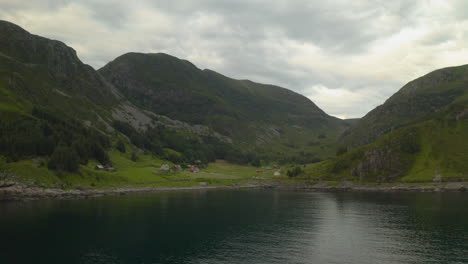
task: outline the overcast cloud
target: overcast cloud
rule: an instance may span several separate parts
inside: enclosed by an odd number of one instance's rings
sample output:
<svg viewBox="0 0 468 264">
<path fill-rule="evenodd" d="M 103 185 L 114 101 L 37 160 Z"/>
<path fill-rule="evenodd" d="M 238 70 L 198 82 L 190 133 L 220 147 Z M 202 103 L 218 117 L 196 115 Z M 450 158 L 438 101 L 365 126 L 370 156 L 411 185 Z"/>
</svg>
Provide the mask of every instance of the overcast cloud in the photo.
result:
<svg viewBox="0 0 468 264">
<path fill-rule="evenodd" d="M 279 85 L 296 91 L 308 97 L 329 114 L 343 118 L 360 117 L 384 101 L 408 81 L 438 68 L 468 63 L 468 0 L 330 0 L 326 1 L 300 0 L 159 0 L 140 0 L 136 1 L 116 0 L 0 0 L 0 18 L 17 24 L 34 34 L 60 40 L 77 50 L 80 58 L 97 69 L 121 54 L 132 51 L 139 52 L 163 52 L 191 61 L 200 68 L 209 68 L 231 77 Z"/>
</svg>

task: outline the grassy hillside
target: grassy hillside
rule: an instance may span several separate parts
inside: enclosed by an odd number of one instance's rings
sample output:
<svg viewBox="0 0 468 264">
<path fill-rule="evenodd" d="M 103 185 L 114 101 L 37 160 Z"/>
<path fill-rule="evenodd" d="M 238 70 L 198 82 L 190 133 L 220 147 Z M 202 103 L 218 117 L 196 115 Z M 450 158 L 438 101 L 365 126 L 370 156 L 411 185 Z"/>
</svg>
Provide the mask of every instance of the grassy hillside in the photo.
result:
<svg viewBox="0 0 468 264">
<path fill-rule="evenodd" d="M 283 123 L 293 125 L 318 126 L 334 119 L 327 115 L 307 98 L 291 91 L 277 86 L 259 84 L 249 81 L 234 80 L 209 70 L 202 71 L 188 61 L 181 60 L 166 54 L 151 54 L 129 53 L 119 57 L 98 71 L 135 103 L 175 119 L 196 123 L 208 124 L 226 121 L 259 121 L 276 124 Z M 223 132 L 230 134 L 230 127 L 226 127 Z M 221 131 L 224 124 L 219 124 L 217 128 Z"/>
<path fill-rule="evenodd" d="M 0 55 L 2 59 L 1 63 L 4 76 L 1 77 L 8 82 L 9 89 L 18 91 L 22 92 L 21 96 L 27 96 L 31 99 L 35 99 L 39 102 L 43 102 L 42 96 L 50 96 L 44 92 L 58 92 L 63 97 L 67 97 L 67 94 L 72 94 L 80 97 L 73 99 L 85 104 L 87 100 L 99 105 L 108 107 L 116 103 L 116 97 L 110 86 L 106 84 L 104 79 L 91 67 L 81 62 L 78 58 L 75 51 L 61 42 L 44 38 L 31 34 L 18 26 L 8 22 L 0 20 Z M 52 101 L 53 105 L 56 105 L 57 101 Z M 28 89 L 21 87 L 16 86 L 27 86 Z"/>
<path fill-rule="evenodd" d="M 435 115 L 429 120 L 394 131 L 382 137 L 378 140 L 368 145 L 354 149 L 335 158 L 321 163 L 308 166 L 307 172 L 308 176 L 314 179 L 341 180 L 351 180 L 363 182 L 419 182 L 442 181 L 468 181 L 468 96 L 465 95 L 456 99 L 449 109 Z"/>
<path fill-rule="evenodd" d="M 209 70 L 201 70 L 189 62 L 164 54 L 151 54 L 129 53 L 119 57 L 98 71 L 134 104 L 157 113 L 194 124 L 206 125 L 218 132 L 233 139 L 236 144 L 250 151 L 260 152 L 266 155 L 279 157 L 277 153 L 300 156 L 299 152 L 308 152 L 318 158 L 327 158 L 334 150 L 333 139 L 349 124 L 326 114 L 307 98 L 291 91 L 277 86 L 260 84 L 244 80 L 235 80 Z"/>
<path fill-rule="evenodd" d="M 448 110 L 452 105 L 457 104 L 457 100 L 461 100 L 468 92 L 468 65 L 446 68 L 437 70 L 410 82 L 399 91 L 392 96 L 382 105 L 376 108 L 367 114 L 343 134 L 339 141 L 341 145 L 352 147 L 361 146 L 372 142 L 386 134 L 400 128 L 412 125 L 426 120 L 430 120 L 440 113 Z"/>
<path fill-rule="evenodd" d="M 37 159 L 6 163 L 0 158 L 0 181 L 13 181 L 21 183 L 27 186 L 37 186 L 45 188 L 78 189 L 86 188 L 101 189 L 133 187 L 188 187 L 204 185 L 213 186 L 240 186 L 256 184 L 264 182 L 271 182 L 275 177 L 272 170 L 257 172 L 258 168 L 251 166 L 244 166 L 233 164 L 223 161 L 217 161 L 208 164 L 207 168 L 195 174 L 187 170 L 179 172 L 166 172 L 159 169 L 162 164 L 172 164 L 151 155 L 139 155 L 138 161 L 132 161 L 131 155 L 121 153 L 117 151 L 113 151 L 108 154 L 113 161 L 116 171 L 114 172 L 98 171 L 93 168 L 98 162 L 90 162 L 86 165 L 80 165 L 79 173 L 59 172 L 50 170 L 44 165 L 45 159 Z M 3 177 L 5 171 L 7 176 Z"/>
<path fill-rule="evenodd" d="M 340 120 L 327 116 L 308 99 L 286 89 L 244 81 L 233 80 L 211 71 L 201 71 L 191 64 L 166 55 L 136 56 L 139 67 L 130 67 L 138 73 L 123 80 L 133 83 L 147 82 L 151 84 L 150 94 L 145 90 L 119 91 L 96 71 L 79 60 L 74 50 L 63 43 L 34 35 L 9 22 L 0 20 L 0 154 L 7 162 L 14 163 L 39 159 L 44 163 L 37 175 L 50 173 L 60 175 L 66 175 L 65 171 L 87 175 L 83 168 L 92 163 L 117 163 L 108 152 L 115 150 L 116 142 L 125 142 L 134 152 L 143 153 L 179 163 L 191 163 L 195 160 L 200 160 L 204 163 L 218 159 L 226 159 L 237 163 L 258 165 L 274 160 L 285 162 L 307 162 L 316 161 L 332 155 L 334 138 L 343 128 Z M 208 127 L 214 128 L 228 136 L 218 135 Z M 139 105 L 135 107 L 125 96 Z M 231 138 L 241 139 L 232 144 Z M 157 115 L 148 110 L 171 117 Z M 20 171 L 23 167 L 14 167 Z M 125 74 L 116 70 L 117 74 Z"/>
<path fill-rule="evenodd" d="M 364 182 L 381 182 L 451 180 L 467 180 L 468 140 L 468 65 L 438 70 L 409 83 L 381 106 L 372 111 L 361 120 L 341 120 L 328 116 L 307 98 L 284 88 L 241 80 L 234 80 L 212 71 L 199 69 L 189 62 L 163 54 L 146 54 L 130 53 L 117 58 L 98 72 L 79 60 L 74 50 L 62 43 L 33 35 L 11 23 L 0 21 L 0 136 L 0 181 L 15 177 L 28 184 L 52 187 L 74 188 L 79 185 L 98 188 L 117 186 L 196 186 L 202 181 L 217 185 L 243 184 L 252 181 L 253 177 L 271 179 L 271 172 L 257 173 L 258 167 L 274 163 L 291 164 L 316 163 L 306 167 L 308 178 L 335 181 L 346 179 Z M 196 161 L 210 166 L 199 174 L 180 173 L 168 175 L 158 170 L 162 163 L 192 164 Z M 113 164 L 118 170 L 114 173 L 93 170 L 96 164 Z M 350 128 L 340 137 L 338 152 L 336 139 L 346 128 Z M 213 163 L 218 159 L 224 159 L 232 163 Z"/>
</svg>

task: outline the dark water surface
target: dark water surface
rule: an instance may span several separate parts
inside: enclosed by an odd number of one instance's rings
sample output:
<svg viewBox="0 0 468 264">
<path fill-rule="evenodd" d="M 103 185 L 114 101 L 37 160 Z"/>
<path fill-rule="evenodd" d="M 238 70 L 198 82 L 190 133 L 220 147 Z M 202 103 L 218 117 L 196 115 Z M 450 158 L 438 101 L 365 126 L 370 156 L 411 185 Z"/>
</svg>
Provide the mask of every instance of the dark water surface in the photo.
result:
<svg viewBox="0 0 468 264">
<path fill-rule="evenodd" d="M 212 190 L 207 191 L 173 192 L 117 197 L 108 197 L 88 200 L 16 202 L 0 203 L 0 263 L 198 263 L 354 263 L 358 264 L 391 263 L 468 263 L 468 194 L 462 193 L 326 193 L 256 190 Z"/>
</svg>

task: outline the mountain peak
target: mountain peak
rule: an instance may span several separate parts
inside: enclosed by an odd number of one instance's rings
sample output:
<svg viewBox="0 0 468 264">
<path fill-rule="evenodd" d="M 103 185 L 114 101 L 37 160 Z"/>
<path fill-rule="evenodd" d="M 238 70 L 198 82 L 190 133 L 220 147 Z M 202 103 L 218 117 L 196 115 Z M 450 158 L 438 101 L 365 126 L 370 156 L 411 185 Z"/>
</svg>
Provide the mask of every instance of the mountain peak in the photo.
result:
<svg viewBox="0 0 468 264">
<path fill-rule="evenodd" d="M 337 129 L 339 121 L 327 115 L 311 101 L 307 98 L 290 90 L 278 86 L 261 84 L 250 81 L 232 79 L 209 69 L 201 70 L 190 62 L 162 53 L 151 54 L 135 53 L 128 53 L 119 57 L 98 71 L 136 105 L 174 119 L 196 124 L 207 125 L 224 135 L 239 139 L 247 140 L 270 137 L 261 135 L 267 133 L 277 134 L 270 131 L 271 126 L 282 127 L 292 126 L 306 128 L 312 132 L 328 128 Z"/>
<path fill-rule="evenodd" d="M 2 36 L 0 39 L 0 53 L 1 53 L 23 63 L 43 65 L 47 67 L 55 77 L 64 78 L 77 71 L 79 67 L 83 67 L 84 65 L 79 59 L 75 50 L 61 42 L 56 40 L 53 40 L 31 34 L 19 26 L 6 21 L 0 21 L 0 35 Z"/>
<path fill-rule="evenodd" d="M 27 31 L 18 25 L 15 24 L 8 21 L 2 20 L 0 20 L 0 31 L 3 33 L 9 33 L 7 32 L 13 33 L 17 32 L 15 33 L 30 34 Z M 6 35 L 1 35 L 4 36 Z"/>
</svg>

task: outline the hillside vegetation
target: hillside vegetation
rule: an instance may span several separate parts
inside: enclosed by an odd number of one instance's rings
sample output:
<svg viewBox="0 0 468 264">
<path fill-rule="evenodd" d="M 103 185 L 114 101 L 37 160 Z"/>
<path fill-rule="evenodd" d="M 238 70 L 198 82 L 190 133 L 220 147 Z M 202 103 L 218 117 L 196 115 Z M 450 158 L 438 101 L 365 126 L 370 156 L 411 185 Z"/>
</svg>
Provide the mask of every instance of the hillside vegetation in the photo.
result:
<svg viewBox="0 0 468 264">
<path fill-rule="evenodd" d="M 271 173 L 256 168 L 280 164 L 288 168 L 280 172 L 293 178 L 335 181 L 351 180 L 359 182 L 467 181 L 468 166 L 468 66 L 451 67 L 432 72 L 405 85 L 401 90 L 360 120 L 341 120 L 327 115 L 306 97 L 277 86 L 232 79 L 210 70 L 201 70 L 191 63 L 165 54 L 128 53 L 117 58 L 98 71 L 80 61 L 73 49 L 60 42 L 33 35 L 18 26 L 5 21 L 0 21 L 0 135 L 0 182 L 13 179 L 21 179 L 34 185 L 73 188 L 79 186 L 98 188 L 109 186 L 196 186 L 201 182 L 220 185 L 234 185 L 264 179 L 275 179 Z M 163 164 L 195 164 L 209 167 L 199 174 L 179 173 L 166 175 L 158 169 Z M 113 173 L 93 170 L 99 164 L 116 166 L 117 172 Z M 221 159 L 228 162 L 214 162 Z"/>
<path fill-rule="evenodd" d="M 297 156 L 296 161 L 328 158 L 334 151 L 334 138 L 347 127 L 348 123 L 327 115 L 306 97 L 281 87 L 256 83 L 246 80 L 235 80 L 209 70 L 201 70 L 189 62 L 164 54 L 128 53 L 117 58 L 98 71 L 135 105 L 172 118 L 195 124 L 205 125 L 230 138 L 242 149 L 257 153 L 264 159 L 279 159 L 292 153 Z"/>
<path fill-rule="evenodd" d="M 410 82 L 404 86 L 384 103 L 368 113 L 342 135 L 339 140 L 340 144 L 351 147 L 361 146 L 372 142 L 384 135 L 400 128 L 414 124 L 440 116 L 440 113 L 449 110 L 454 105 L 461 105 L 460 101 L 466 96 L 468 88 L 468 64 L 463 66 L 451 67 L 437 70 L 427 74 Z"/>
<path fill-rule="evenodd" d="M 95 175 L 87 170 L 89 164 L 119 164 L 110 153 L 123 145 L 128 147 L 124 155 L 149 156 L 175 163 L 190 164 L 197 160 L 205 164 L 223 158 L 233 163 L 258 165 L 272 162 L 312 162 L 332 156 L 334 149 L 334 139 L 347 125 L 340 120 L 327 115 L 308 99 L 284 88 L 231 79 L 214 72 L 200 70 L 190 63 L 164 54 L 145 55 L 132 53 L 123 56 L 115 61 L 131 69 L 127 72 L 111 63 L 99 72 L 80 61 L 75 51 L 64 43 L 34 35 L 8 21 L 0 21 L 0 123 L 0 158 L 18 174 L 25 172 L 19 164 L 35 164 L 38 175 L 50 173 L 60 175 Z M 118 79 L 115 74 L 119 75 L 124 79 Z M 108 68 L 116 68 L 111 73 Z"/>
<path fill-rule="evenodd" d="M 338 157 L 315 165 L 309 166 L 308 173 L 312 178 L 318 178 L 340 180 L 355 180 L 366 182 L 385 182 L 406 181 L 410 182 L 439 181 L 468 181 L 468 65 L 438 70 L 409 83 L 382 105 L 373 110 L 348 130 L 344 134 L 340 140 L 341 146 Z"/>
</svg>

